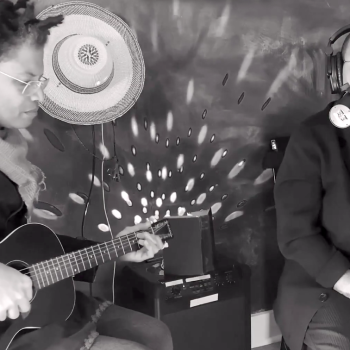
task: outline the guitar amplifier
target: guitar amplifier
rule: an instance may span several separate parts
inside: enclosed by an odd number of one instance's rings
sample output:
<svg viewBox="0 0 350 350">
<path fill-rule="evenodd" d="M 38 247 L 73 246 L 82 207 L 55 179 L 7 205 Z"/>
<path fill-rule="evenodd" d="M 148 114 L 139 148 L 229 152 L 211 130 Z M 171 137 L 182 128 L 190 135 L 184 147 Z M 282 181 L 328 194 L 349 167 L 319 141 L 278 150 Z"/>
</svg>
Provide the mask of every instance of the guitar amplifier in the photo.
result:
<svg viewBox="0 0 350 350">
<path fill-rule="evenodd" d="M 120 282 L 121 288 L 119 302 L 120 306 L 144 313 L 163 321 L 169 328 L 172 334 L 174 345 L 174 350 L 212 350 L 216 348 L 223 350 L 251 350 L 250 276 L 250 269 L 246 266 L 232 266 L 219 268 L 209 274 L 191 277 L 165 281 L 160 268 L 160 263 L 144 263 L 142 264 L 132 264 L 124 268 Z"/>
</svg>

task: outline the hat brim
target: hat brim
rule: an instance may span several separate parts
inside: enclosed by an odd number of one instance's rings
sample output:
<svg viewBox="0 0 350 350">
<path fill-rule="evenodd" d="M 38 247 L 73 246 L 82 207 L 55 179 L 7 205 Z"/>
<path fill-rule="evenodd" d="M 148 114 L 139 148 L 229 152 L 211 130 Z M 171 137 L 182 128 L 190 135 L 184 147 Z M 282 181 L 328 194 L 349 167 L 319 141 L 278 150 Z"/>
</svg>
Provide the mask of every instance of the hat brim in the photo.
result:
<svg viewBox="0 0 350 350">
<path fill-rule="evenodd" d="M 88 125 L 105 123 L 116 119 L 122 116 L 135 104 L 143 89 L 145 77 L 145 67 L 141 49 L 136 38 L 127 24 L 121 19 L 109 11 L 94 4 L 78 1 L 72 1 L 49 7 L 40 13 L 37 18 L 42 19 L 63 14 L 65 18 L 63 23 L 51 29 L 47 44 L 44 49 L 44 77 L 50 79 L 44 94 L 44 101 L 39 105 L 43 110 L 53 117 L 71 124 Z M 108 47 L 114 63 L 114 71 L 113 78 L 106 89 L 92 94 L 80 93 L 62 84 L 53 67 L 53 53 L 58 43 L 72 34 L 81 34 L 87 36 L 92 36 L 108 43 Z"/>
</svg>

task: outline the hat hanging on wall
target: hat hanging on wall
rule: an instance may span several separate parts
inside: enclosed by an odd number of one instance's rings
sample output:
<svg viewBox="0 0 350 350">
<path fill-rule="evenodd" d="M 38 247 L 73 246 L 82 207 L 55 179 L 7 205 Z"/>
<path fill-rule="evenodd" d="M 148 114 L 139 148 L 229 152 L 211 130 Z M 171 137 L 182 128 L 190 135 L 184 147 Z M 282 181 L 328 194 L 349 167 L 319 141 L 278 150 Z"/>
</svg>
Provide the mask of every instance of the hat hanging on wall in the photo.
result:
<svg viewBox="0 0 350 350">
<path fill-rule="evenodd" d="M 145 75 L 145 68 L 141 49 L 136 38 L 127 24 L 117 16 L 105 9 L 94 4 L 80 1 L 71 1 L 49 7 L 40 13 L 36 18 L 43 19 L 53 16 L 64 15 L 63 23 L 57 27 L 51 28 L 47 43 L 44 49 L 44 77 L 48 78 L 49 82 L 45 90 L 44 99 L 40 106 L 43 110 L 53 117 L 68 123 L 84 125 L 99 124 L 111 121 L 124 115 L 135 103 L 140 95 L 144 85 Z"/>
</svg>

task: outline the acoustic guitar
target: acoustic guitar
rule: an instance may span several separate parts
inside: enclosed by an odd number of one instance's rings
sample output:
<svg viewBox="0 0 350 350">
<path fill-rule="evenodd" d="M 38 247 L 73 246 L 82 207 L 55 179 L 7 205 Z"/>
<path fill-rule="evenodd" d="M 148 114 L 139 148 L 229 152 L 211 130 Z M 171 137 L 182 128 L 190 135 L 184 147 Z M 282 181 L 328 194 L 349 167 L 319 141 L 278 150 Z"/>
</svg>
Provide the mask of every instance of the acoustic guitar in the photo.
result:
<svg viewBox="0 0 350 350">
<path fill-rule="evenodd" d="M 75 289 L 73 279 L 74 275 L 104 263 L 115 260 L 119 257 L 130 252 L 140 249 L 136 232 L 65 255 L 64 250 L 57 235 L 45 225 L 34 223 L 30 223 L 20 227 L 7 236 L 0 244 L 0 262 L 14 268 L 30 277 L 33 283 L 33 297 L 31 301 L 31 310 L 25 317 L 21 316 L 15 320 L 7 319 L 0 323 L 0 350 L 7 350 L 21 330 L 41 328 L 46 325 L 63 321 L 68 319 L 72 313 L 75 305 Z M 173 237 L 168 221 L 164 219 L 151 225 L 149 229 L 144 231 L 158 235 L 165 242 Z"/>
</svg>

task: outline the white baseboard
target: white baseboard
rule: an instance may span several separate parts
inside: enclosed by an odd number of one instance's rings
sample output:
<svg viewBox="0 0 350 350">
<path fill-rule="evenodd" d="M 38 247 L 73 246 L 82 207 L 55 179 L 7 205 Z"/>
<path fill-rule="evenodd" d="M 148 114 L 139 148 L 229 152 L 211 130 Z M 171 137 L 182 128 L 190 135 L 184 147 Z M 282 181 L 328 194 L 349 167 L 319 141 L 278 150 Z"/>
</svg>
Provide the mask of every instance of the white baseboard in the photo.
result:
<svg viewBox="0 0 350 350">
<path fill-rule="evenodd" d="M 263 346 L 278 342 L 281 340 L 281 333 L 278 326 L 275 321 L 273 311 L 260 312 L 262 313 L 253 314 L 251 317 L 251 348 L 254 348 Z"/>
</svg>

